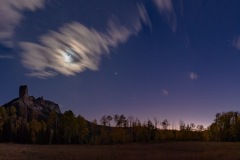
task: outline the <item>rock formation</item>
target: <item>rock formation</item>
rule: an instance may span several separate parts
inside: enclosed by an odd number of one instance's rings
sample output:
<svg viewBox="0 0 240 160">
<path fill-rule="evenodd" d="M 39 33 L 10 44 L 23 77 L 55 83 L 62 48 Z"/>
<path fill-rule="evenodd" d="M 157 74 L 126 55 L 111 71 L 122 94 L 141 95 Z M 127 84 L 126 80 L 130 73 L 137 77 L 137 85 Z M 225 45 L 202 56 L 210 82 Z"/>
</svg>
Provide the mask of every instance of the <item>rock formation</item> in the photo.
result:
<svg viewBox="0 0 240 160">
<path fill-rule="evenodd" d="M 40 97 L 36 99 L 35 97 L 31 96 L 28 95 L 28 87 L 25 85 L 19 87 L 19 98 L 17 98 L 11 101 L 4 105 L 2 106 L 8 108 L 9 107 L 13 106 L 16 107 L 18 113 L 21 110 L 26 110 L 28 114 L 29 113 L 32 111 L 36 112 L 39 116 L 44 118 L 48 117 L 51 111 L 53 111 L 57 113 L 57 114 L 61 114 L 61 112 L 58 104 L 48 100 L 44 100 L 43 97 Z"/>
</svg>

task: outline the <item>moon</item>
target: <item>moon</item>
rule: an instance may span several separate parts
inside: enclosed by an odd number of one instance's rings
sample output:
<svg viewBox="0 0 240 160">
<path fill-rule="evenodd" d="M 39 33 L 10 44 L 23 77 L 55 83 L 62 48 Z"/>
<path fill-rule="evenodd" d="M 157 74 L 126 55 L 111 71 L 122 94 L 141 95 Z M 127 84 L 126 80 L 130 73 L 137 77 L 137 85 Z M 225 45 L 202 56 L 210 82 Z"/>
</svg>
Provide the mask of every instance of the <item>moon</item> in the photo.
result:
<svg viewBox="0 0 240 160">
<path fill-rule="evenodd" d="M 70 49 L 68 48 L 62 51 L 63 60 L 68 63 L 73 63 L 74 59 L 74 52 Z"/>
<path fill-rule="evenodd" d="M 72 58 L 70 53 L 69 55 L 67 52 L 63 55 L 64 57 L 64 61 L 68 63 L 71 63 L 72 62 Z"/>
</svg>

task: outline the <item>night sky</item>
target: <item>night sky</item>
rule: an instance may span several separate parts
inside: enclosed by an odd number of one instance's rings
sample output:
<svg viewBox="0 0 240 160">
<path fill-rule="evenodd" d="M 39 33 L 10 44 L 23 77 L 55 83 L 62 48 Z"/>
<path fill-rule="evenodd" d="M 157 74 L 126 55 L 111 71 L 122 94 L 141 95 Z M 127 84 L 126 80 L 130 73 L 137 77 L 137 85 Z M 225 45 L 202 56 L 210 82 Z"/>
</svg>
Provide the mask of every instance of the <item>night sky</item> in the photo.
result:
<svg viewBox="0 0 240 160">
<path fill-rule="evenodd" d="M 132 0 L 0 0 L 0 71 L 1 75 L 0 86 L 0 106 L 18 96 L 19 86 L 24 84 L 28 85 L 29 94 L 38 97 L 42 96 L 46 99 L 59 103 L 61 111 L 71 110 L 77 115 L 81 115 L 91 122 L 95 117 L 98 121 L 103 115 L 125 114 L 123 115 L 137 117 L 142 121 L 156 117 L 161 121 L 166 118 L 177 127 L 180 120 L 189 123 L 202 124 L 206 126 L 212 123 L 216 113 L 224 111 L 240 111 L 240 0 L 234 0 Z"/>
</svg>

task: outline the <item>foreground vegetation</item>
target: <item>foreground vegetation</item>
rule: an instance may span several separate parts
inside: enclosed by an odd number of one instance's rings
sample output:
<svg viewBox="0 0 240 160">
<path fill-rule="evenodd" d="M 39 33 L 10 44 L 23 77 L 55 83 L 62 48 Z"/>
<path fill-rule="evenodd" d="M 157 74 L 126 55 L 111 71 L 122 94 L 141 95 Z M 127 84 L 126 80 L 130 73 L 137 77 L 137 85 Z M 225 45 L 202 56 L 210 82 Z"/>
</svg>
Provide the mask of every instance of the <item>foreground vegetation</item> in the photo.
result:
<svg viewBox="0 0 240 160">
<path fill-rule="evenodd" d="M 33 159 L 37 160 L 48 159 L 54 159 L 61 160 L 72 159 L 103 160 L 124 160 L 126 159 L 131 160 L 139 160 L 143 159 L 145 160 L 149 159 L 154 160 L 164 159 L 179 160 L 187 160 L 191 159 L 198 160 L 224 160 L 228 159 L 235 160 L 239 159 L 240 155 L 240 142 L 231 143 L 233 142 L 167 142 L 163 143 L 148 144 L 137 144 L 137 143 L 117 145 L 31 145 L 9 144 L 0 144 L 0 159 L 3 160 L 11 159 L 12 160 L 22 160 Z"/>
<path fill-rule="evenodd" d="M 155 117 L 153 122 L 149 120 L 141 123 L 139 119 L 131 117 L 126 118 L 124 115 L 106 115 L 102 117 L 99 125 L 95 119 L 92 123 L 87 121 L 81 116 L 75 116 L 72 111 L 67 111 L 62 114 L 58 114 L 52 110 L 47 117 L 42 117 L 30 108 L 13 107 L 0 107 L 0 142 L 12 142 L 32 144 L 109 144 L 141 143 L 146 142 L 156 143 L 164 141 L 240 141 L 240 116 L 239 112 L 225 112 L 216 114 L 215 120 L 208 128 L 204 129 L 202 125 L 186 124 L 182 121 L 179 124 L 179 130 L 169 129 L 170 124 L 167 119 L 160 122 Z M 116 124 L 113 126 L 110 124 Z"/>
</svg>

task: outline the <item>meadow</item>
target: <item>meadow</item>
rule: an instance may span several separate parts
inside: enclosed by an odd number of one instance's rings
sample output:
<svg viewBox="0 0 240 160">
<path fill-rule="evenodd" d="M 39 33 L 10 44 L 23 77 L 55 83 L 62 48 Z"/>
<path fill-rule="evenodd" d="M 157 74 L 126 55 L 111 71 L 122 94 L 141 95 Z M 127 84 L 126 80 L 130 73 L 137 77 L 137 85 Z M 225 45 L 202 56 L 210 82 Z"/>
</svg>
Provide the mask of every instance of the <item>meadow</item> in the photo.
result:
<svg viewBox="0 0 240 160">
<path fill-rule="evenodd" d="M 157 160 L 161 159 L 166 160 L 186 160 L 190 159 L 199 160 L 236 160 L 240 159 L 240 143 L 224 142 L 161 142 L 163 143 L 147 144 L 133 144 L 111 145 L 34 145 L 12 144 L 0 144 L 0 159 L 3 160 L 33 160 L 31 159 L 40 160 L 48 159 L 55 160 L 53 159 L 60 160 L 72 159 L 91 160 L 148 160 L 146 159 Z"/>
</svg>

